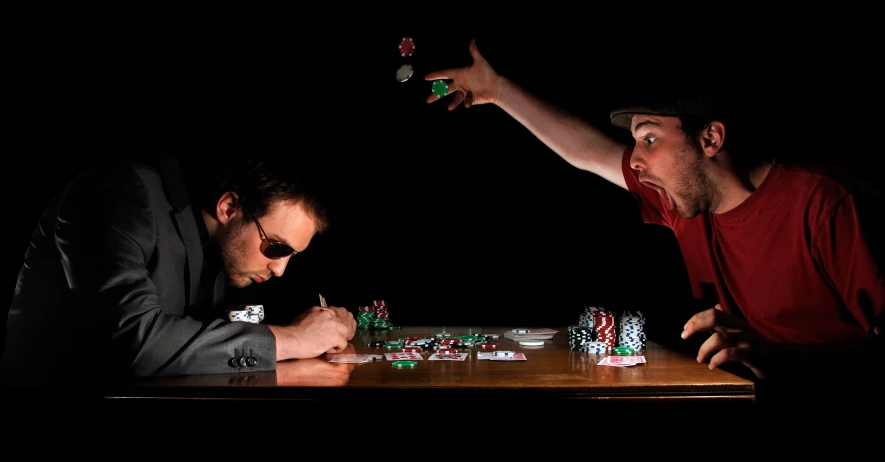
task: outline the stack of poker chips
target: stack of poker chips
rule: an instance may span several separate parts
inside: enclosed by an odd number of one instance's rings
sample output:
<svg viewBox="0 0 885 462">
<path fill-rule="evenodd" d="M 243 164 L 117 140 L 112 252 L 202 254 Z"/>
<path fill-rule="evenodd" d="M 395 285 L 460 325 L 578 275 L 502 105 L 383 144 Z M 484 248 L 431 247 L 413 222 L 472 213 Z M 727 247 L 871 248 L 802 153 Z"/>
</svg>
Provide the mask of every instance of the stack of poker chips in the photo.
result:
<svg viewBox="0 0 885 462">
<path fill-rule="evenodd" d="M 645 318 L 639 311 L 625 311 L 620 314 L 618 333 L 618 346 L 632 348 L 635 350 L 644 350 L 646 345 L 646 336 L 644 330 L 644 326 Z"/>
<path fill-rule="evenodd" d="M 599 354 L 610 352 L 615 345 L 616 338 L 615 331 L 614 313 L 602 307 L 587 306 L 579 317 L 578 325 L 569 326 L 569 342 L 571 350 Z"/>
<path fill-rule="evenodd" d="M 609 351 L 616 346 L 616 337 L 615 314 L 611 311 L 601 307 L 588 307 L 584 310 L 588 311 L 593 320 L 593 328 L 596 333 L 595 340 L 606 344 Z"/>
<path fill-rule="evenodd" d="M 386 301 L 382 300 L 374 300 L 372 305 L 360 306 L 357 320 L 359 329 L 383 330 L 386 329 L 397 329 L 398 327 L 392 325 L 389 319 L 389 314 Z"/>
<path fill-rule="evenodd" d="M 242 322 L 259 323 L 263 321 L 264 317 L 264 309 L 263 305 L 239 305 L 225 310 L 225 313 L 228 320 L 235 322 Z"/>
</svg>

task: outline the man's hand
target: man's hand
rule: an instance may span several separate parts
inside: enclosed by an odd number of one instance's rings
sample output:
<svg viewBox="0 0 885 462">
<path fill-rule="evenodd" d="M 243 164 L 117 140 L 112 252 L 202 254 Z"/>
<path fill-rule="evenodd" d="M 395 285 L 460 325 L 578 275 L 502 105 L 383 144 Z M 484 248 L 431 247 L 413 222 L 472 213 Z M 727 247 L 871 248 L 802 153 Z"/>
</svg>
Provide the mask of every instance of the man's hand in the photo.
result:
<svg viewBox="0 0 885 462">
<path fill-rule="evenodd" d="M 454 109 L 463 102 L 465 108 L 469 108 L 473 105 L 496 103 L 498 98 L 499 76 L 479 52 L 474 39 L 468 47 L 473 59 L 473 65 L 464 67 L 448 69 L 429 73 L 425 77 L 426 81 L 445 79 L 453 80 L 448 86 L 448 94 L 456 93 L 448 107 L 450 111 Z M 441 98 L 432 94 L 427 98 L 426 103 L 433 103 Z"/>
<path fill-rule="evenodd" d="M 337 307 L 324 307 L 314 306 L 297 317 L 293 323 L 287 326 L 268 326 L 276 337 L 277 355 L 277 361 L 296 358 L 314 358 L 325 353 L 337 353 L 343 350 L 356 333 L 357 325 L 354 315 L 345 308 Z"/>
<path fill-rule="evenodd" d="M 739 362 L 746 366 L 759 378 L 765 379 L 765 363 L 766 355 L 774 349 L 774 345 L 752 328 L 742 318 L 726 313 L 718 303 L 715 307 L 696 314 L 685 324 L 681 337 L 685 340 L 697 332 L 711 332 L 710 337 L 700 346 L 697 361 L 701 363 L 709 361 L 709 368 L 713 369 L 729 362 Z"/>
</svg>

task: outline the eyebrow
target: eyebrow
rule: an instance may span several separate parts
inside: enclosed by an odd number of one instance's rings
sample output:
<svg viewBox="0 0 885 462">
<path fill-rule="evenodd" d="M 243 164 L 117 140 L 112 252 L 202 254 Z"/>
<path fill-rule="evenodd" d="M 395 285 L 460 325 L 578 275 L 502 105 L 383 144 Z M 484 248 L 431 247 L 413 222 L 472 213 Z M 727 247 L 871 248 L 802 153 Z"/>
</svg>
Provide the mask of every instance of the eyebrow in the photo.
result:
<svg viewBox="0 0 885 462">
<path fill-rule="evenodd" d="M 294 246 L 286 241 L 285 239 L 280 238 L 280 236 L 269 233 L 261 226 L 257 218 L 255 220 L 258 225 L 261 229 L 267 239 L 282 243 L 288 246 L 294 250 L 298 253 L 301 251 L 295 250 Z"/>
<path fill-rule="evenodd" d="M 652 125 L 659 126 L 661 125 L 657 122 L 649 120 L 638 123 L 634 129 L 634 131 L 638 131 L 641 128 L 646 125 Z"/>
<path fill-rule="evenodd" d="M 280 236 L 268 234 L 266 232 L 267 238 L 279 242 L 288 246 L 294 250 L 296 248 L 295 247 L 284 239 L 280 238 Z M 300 252 L 296 250 L 296 253 Z"/>
</svg>

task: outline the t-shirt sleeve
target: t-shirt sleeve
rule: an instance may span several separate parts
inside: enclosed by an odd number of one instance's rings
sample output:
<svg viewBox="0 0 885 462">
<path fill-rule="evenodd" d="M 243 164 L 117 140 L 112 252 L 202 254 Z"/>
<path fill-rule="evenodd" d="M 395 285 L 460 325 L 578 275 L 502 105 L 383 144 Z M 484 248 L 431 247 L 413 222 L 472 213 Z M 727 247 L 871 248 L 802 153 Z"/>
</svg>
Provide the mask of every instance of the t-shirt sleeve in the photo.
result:
<svg viewBox="0 0 885 462">
<path fill-rule="evenodd" d="M 881 218 L 883 214 L 881 207 L 875 204 L 870 205 L 854 196 L 847 196 L 830 213 L 825 215 L 818 232 L 814 238 L 814 246 L 817 257 L 843 299 L 852 315 L 871 336 L 875 328 L 882 329 L 885 325 L 882 318 L 885 311 L 885 278 L 882 271 L 883 258 L 881 236 L 885 235 Z"/>
<path fill-rule="evenodd" d="M 638 172 L 630 167 L 630 159 L 633 148 L 632 146 L 625 150 L 622 161 L 622 168 L 626 184 L 628 189 L 638 201 L 641 217 L 645 223 L 660 224 L 672 227 L 670 220 L 667 219 L 667 215 L 663 213 L 664 209 L 660 196 L 655 190 L 640 183 L 638 179 Z"/>
</svg>

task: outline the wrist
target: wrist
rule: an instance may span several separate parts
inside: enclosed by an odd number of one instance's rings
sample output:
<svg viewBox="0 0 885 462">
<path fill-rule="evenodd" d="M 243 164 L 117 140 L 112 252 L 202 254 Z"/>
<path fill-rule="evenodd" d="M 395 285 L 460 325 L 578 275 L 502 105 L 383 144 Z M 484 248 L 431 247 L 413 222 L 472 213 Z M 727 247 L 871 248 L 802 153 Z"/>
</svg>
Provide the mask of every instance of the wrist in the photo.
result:
<svg viewBox="0 0 885 462">
<path fill-rule="evenodd" d="M 276 357 L 276 361 L 281 361 L 293 358 L 294 356 L 291 350 L 291 346 L 293 342 L 291 339 L 286 339 L 285 327 L 280 326 L 267 325 L 275 339 Z"/>
</svg>

